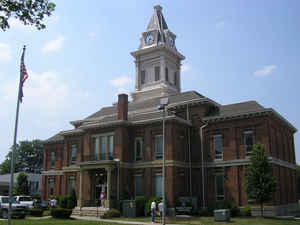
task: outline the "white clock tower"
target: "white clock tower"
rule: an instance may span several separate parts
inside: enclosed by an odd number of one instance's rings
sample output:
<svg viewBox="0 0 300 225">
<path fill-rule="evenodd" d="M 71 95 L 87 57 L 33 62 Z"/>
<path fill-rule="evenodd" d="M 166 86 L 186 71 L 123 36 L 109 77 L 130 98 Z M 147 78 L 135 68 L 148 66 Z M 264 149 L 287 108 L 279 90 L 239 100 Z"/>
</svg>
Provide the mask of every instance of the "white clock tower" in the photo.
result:
<svg viewBox="0 0 300 225">
<path fill-rule="evenodd" d="M 154 7 L 154 12 L 145 32 L 143 32 L 140 41 L 140 45 L 138 50 L 131 53 L 135 57 L 136 71 L 136 82 L 135 91 L 131 93 L 133 101 L 139 101 L 157 97 L 162 97 L 174 93 L 180 92 L 181 86 L 181 60 L 186 58 L 178 52 L 176 48 L 176 35 L 169 30 L 162 13 L 162 7 L 158 5 Z"/>
</svg>

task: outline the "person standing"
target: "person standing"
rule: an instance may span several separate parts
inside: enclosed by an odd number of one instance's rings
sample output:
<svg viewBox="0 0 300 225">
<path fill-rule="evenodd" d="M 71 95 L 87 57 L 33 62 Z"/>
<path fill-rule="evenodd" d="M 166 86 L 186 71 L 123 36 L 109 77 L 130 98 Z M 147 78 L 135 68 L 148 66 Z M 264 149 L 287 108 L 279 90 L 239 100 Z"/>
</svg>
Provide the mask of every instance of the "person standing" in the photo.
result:
<svg viewBox="0 0 300 225">
<path fill-rule="evenodd" d="M 151 209 L 152 223 L 156 222 L 155 221 L 155 213 L 156 205 L 155 201 L 152 201 L 151 205 Z"/>
<path fill-rule="evenodd" d="M 162 200 L 158 205 L 159 212 L 160 216 L 160 223 L 162 223 L 163 210 L 164 206 Z"/>
</svg>

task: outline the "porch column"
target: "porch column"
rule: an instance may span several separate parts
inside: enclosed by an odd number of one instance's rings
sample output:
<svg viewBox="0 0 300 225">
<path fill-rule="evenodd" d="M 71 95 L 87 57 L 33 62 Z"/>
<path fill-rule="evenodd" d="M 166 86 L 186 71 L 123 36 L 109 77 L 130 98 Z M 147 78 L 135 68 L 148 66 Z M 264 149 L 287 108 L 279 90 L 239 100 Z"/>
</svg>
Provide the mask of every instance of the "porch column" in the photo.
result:
<svg viewBox="0 0 300 225">
<path fill-rule="evenodd" d="M 83 175 L 84 170 L 82 169 L 80 169 L 80 179 L 79 192 L 79 196 L 77 204 L 78 207 L 81 208 L 83 207 L 83 183 L 84 185 L 83 179 L 84 173 Z"/>
<path fill-rule="evenodd" d="M 107 195 L 106 208 L 110 208 L 111 204 L 110 206 L 110 200 L 111 184 L 111 168 L 106 168 L 107 176 Z"/>
</svg>

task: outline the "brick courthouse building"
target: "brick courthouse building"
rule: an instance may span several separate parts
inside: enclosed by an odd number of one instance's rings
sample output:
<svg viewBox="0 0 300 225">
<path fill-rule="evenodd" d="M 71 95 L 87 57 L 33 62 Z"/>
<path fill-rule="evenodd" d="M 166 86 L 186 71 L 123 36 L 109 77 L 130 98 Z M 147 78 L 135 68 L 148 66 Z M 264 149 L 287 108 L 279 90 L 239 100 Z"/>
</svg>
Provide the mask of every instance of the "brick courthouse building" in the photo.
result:
<svg viewBox="0 0 300 225">
<path fill-rule="evenodd" d="M 273 168 L 273 173 L 277 180 L 277 190 L 272 196 L 271 205 L 284 205 L 296 202 L 296 185 L 294 135 L 296 130 L 290 123 L 272 108 L 266 108 L 254 101 L 250 101 L 227 105 L 222 105 L 194 91 L 181 92 L 181 62 L 185 57 L 177 51 L 175 41 L 176 35 L 169 30 L 162 13 L 162 7 L 156 6 L 146 31 L 142 33 L 138 50 L 131 53 L 135 60 L 136 72 L 136 82 L 135 91 L 131 93 L 133 101 L 128 102 L 128 96 L 124 94 L 119 95 L 117 104 L 103 108 L 84 119 L 70 122 L 75 127 L 71 130 L 62 131 L 45 141 L 43 169 L 43 184 L 42 199 L 48 199 L 52 195 L 69 194 L 74 187 L 77 194 L 79 208 L 93 206 L 99 197 L 101 192 L 105 192 L 106 200 L 106 208 L 110 208 L 115 200 L 138 196 L 162 196 L 162 111 L 158 109 L 161 97 L 168 97 L 169 101 L 167 108 L 165 135 L 166 175 L 166 197 L 172 208 L 178 196 L 198 196 L 200 206 L 213 207 L 216 201 L 225 199 L 233 200 L 240 206 L 248 204 L 245 183 L 245 174 L 254 143 L 260 142 L 264 144 Z"/>
</svg>

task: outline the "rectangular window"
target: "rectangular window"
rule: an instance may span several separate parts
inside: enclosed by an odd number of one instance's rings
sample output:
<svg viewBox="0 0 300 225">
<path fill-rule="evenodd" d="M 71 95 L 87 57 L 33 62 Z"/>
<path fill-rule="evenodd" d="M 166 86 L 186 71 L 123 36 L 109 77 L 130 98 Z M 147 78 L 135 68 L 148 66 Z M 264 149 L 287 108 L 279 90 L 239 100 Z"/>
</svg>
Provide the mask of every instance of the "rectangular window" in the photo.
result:
<svg viewBox="0 0 300 225">
<path fill-rule="evenodd" d="M 141 176 L 135 176 L 135 196 L 142 196 L 144 195 L 143 188 L 143 177 Z"/>
<path fill-rule="evenodd" d="M 75 177 L 73 176 L 69 176 L 68 179 L 68 194 L 70 195 L 73 189 L 75 190 Z"/>
<path fill-rule="evenodd" d="M 251 156 L 253 149 L 253 131 L 245 131 L 244 134 L 244 142 L 246 154 L 246 156 Z"/>
<path fill-rule="evenodd" d="M 222 174 L 216 174 L 215 178 L 216 190 L 216 199 L 217 201 L 222 200 L 224 200 L 224 175 Z"/>
<path fill-rule="evenodd" d="M 101 151 L 100 155 L 100 158 L 103 159 L 107 159 L 107 136 L 102 136 L 101 139 L 101 146 L 100 153 Z"/>
<path fill-rule="evenodd" d="M 169 81 L 168 74 L 168 68 L 166 66 L 165 71 L 165 80 L 168 81 Z"/>
<path fill-rule="evenodd" d="M 160 79 L 160 68 L 161 67 L 157 66 L 155 68 L 155 81 L 161 80 Z"/>
<path fill-rule="evenodd" d="M 155 153 L 156 159 L 162 159 L 163 157 L 163 149 L 162 136 L 160 135 L 161 136 L 156 136 L 155 139 Z"/>
<path fill-rule="evenodd" d="M 93 159 L 95 160 L 99 160 L 100 158 L 100 144 L 99 139 L 98 137 L 94 137 L 93 139 L 92 137 L 92 142 L 94 155 Z"/>
<path fill-rule="evenodd" d="M 145 82 L 146 72 L 147 71 L 143 70 L 141 72 L 141 84 L 144 84 Z"/>
<path fill-rule="evenodd" d="M 143 156 L 143 139 L 141 138 L 136 138 L 135 141 L 135 160 L 138 161 L 142 160 Z"/>
<path fill-rule="evenodd" d="M 174 84 L 176 87 L 177 83 L 177 72 L 174 72 Z"/>
<path fill-rule="evenodd" d="M 155 197 L 162 197 L 162 192 L 163 194 L 162 189 L 162 176 L 160 175 L 156 175 L 155 178 Z"/>
<path fill-rule="evenodd" d="M 71 147 L 71 164 L 75 164 L 76 162 L 77 150 L 77 146 L 74 144 L 72 144 Z"/>
<path fill-rule="evenodd" d="M 50 168 L 53 169 L 54 168 L 55 158 L 55 152 L 51 152 L 50 155 Z"/>
<path fill-rule="evenodd" d="M 223 140 L 222 135 L 214 135 L 213 138 L 213 145 L 215 157 L 215 160 L 222 160 L 223 158 Z"/>
<path fill-rule="evenodd" d="M 112 160 L 113 156 L 114 142 L 114 136 L 110 136 L 108 137 L 109 139 L 109 158 L 107 159 Z"/>
<path fill-rule="evenodd" d="M 50 198 L 54 193 L 54 185 L 55 181 L 54 178 L 50 178 L 49 181 L 49 191 L 48 194 Z"/>
</svg>

